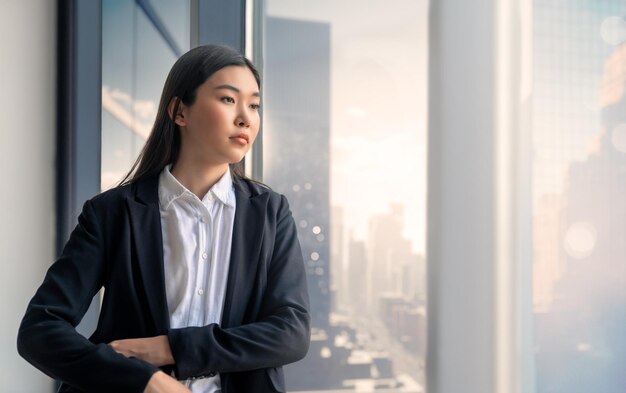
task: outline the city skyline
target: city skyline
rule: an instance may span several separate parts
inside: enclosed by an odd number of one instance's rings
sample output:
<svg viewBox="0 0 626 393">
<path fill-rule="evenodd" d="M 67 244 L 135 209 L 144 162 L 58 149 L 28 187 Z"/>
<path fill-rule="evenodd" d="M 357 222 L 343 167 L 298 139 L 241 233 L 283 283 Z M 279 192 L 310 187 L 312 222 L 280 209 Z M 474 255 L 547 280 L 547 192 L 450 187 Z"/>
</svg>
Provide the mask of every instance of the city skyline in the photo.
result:
<svg viewBox="0 0 626 393">
<path fill-rule="evenodd" d="M 392 204 L 403 204 L 405 211 L 405 237 L 411 241 L 412 250 L 421 254 L 425 253 L 427 78 L 427 35 L 428 1 L 398 0 L 391 3 L 383 3 L 373 0 L 359 1 L 359 13 L 347 3 L 324 0 L 319 2 L 271 0 L 266 3 L 267 16 L 330 24 L 331 51 L 330 130 L 331 161 L 330 188 L 330 206 L 344 208 L 347 226 L 358 240 L 366 240 L 369 217 L 389 213 Z"/>
</svg>

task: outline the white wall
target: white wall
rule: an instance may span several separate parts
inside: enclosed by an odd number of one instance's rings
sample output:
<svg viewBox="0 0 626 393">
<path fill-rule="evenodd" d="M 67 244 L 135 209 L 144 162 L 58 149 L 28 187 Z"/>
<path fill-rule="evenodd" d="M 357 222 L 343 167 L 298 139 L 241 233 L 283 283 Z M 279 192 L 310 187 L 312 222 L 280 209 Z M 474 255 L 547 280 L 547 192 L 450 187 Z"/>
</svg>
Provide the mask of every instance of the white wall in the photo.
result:
<svg viewBox="0 0 626 393">
<path fill-rule="evenodd" d="M 0 392 L 52 392 L 52 380 L 30 365 L 17 354 L 16 345 L 17 330 L 27 304 L 42 280 L 46 269 L 54 259 L 55 223 L 55 140 L 56 126 L 55 109 L 56 57 L 56 1 L 44 0 L 0 0 L 0 147 L 0 168 L 2 175 L 0 186 L 0 205 L 2 209 L 0 224 L 0 259 L 3 269 L 0 282 Z"/>
</svg>

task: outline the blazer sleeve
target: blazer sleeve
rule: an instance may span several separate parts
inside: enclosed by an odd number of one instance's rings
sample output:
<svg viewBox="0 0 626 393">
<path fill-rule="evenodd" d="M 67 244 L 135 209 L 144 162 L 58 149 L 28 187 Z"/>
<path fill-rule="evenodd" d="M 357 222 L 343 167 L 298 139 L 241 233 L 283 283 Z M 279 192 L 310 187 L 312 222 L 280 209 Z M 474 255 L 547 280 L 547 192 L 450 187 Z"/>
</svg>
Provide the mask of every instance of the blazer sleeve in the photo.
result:
<svg viewBox="0 0 626 393">
<path fill-rule="evenodd" d="M 62 254 L 49 269 L 42 284 L 30 302 L 20 326 L 17 341 L 18 353 L 33 365 L 48 375 L 81 390 L 91 392 L 142 392 L 152 375 L 158 368 L 138 359 L 129 358 L 117 353 L 107 344 L 94 344 L 77 332 L 75 328 L 84 315 L 94 296 L 102 286 L 104 267 L 103 233 L 100 227 L 91 201 L 86 201 L 77 224 L 63 250 Z"/>
<path fill-rule="evenodd" d="M 231 328 L 221 328 L 217 323 L 199 327 L 189 327 L 169 330 L 168 335 L 178 377 L 182 379 L 203 376 L 212 376 L 219 372 L 232 372 L 281 366 L 298 360 L 304 357 L 308 350 L 310 339 L 310 321 L 308 292 L 303 260 L 295 223 L 285 197 L 281 195 L 274 246 L 268 272 L 267 284 L 261 308 L 260 319 L 253 323 Z"/>
</svg>

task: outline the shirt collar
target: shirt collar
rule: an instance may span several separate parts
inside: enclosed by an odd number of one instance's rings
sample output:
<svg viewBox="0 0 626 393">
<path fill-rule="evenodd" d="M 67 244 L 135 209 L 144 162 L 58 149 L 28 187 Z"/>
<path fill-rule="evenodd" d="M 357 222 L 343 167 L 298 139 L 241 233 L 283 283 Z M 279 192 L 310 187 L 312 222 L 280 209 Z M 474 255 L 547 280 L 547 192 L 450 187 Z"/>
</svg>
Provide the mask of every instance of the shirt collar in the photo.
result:
<svg viewBox="0 0 626 393">
<path fill-rule="evenodd" d="M 198 198 L 194 194 L 181 184 L 170 172 L 171 164 L 168 164 L 162 171 L 159 177 L 159 199 L 160 205 L 163 209 L 167 209 L 174 200 L 183 196 Z M 205 205 L 216 199 L 226 205 L 233 207 L 235 206 L 235 198 L 232 177 L 229 168 L 220 179 L 211 188 L 203 198 L 202 201 Z"/>
<path fill-rule="evenodd" d="M 209 191 L 209 193 L 213 193 L 214 196 L 224 204 L 233 207 L 235 206 L 235 198 L 232 177 L 229 167 L 220 179 Z"/>
</svg>

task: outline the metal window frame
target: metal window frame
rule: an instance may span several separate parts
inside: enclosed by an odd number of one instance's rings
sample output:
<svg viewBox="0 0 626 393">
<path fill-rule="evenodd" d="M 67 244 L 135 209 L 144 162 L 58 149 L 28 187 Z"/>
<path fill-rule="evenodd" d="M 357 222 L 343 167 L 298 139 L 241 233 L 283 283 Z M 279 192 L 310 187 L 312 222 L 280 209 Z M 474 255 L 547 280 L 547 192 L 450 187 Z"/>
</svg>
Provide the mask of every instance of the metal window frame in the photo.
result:
<svg viewBox="0 0 626 393">
<path fill-rule="evenodd" d="M 101 108 L 102 4 L 101 0 L 86 1 L 74 0 L 58 0 L 57 5 L 58 30 L 57 35 L 57 81 L 56 168 L 56 250 L 59 255 L 77 222 L 84 201 L 100 192 L 101 164 Z M 98 318 L 99 298 L 95 297 L 76 330 L 87 337 L 95 329 Z"/>
<path fill-rule="evenodd" d="M 57 177 L 56 181 L 57 231 L 56 250 L 60 253 L 77 221 L 84 201 L 100 192 L 101 148 L 101 49 L 102 33 L 101 24 L 102 4 L 100 0 L 86 2 L 78 0 L 58 0 L 58 29 L 57 44 L 58 58 L 57 91 Z M 93 310 L 90 308 L 78 330 L 95 325 Z"/>
</svg>

